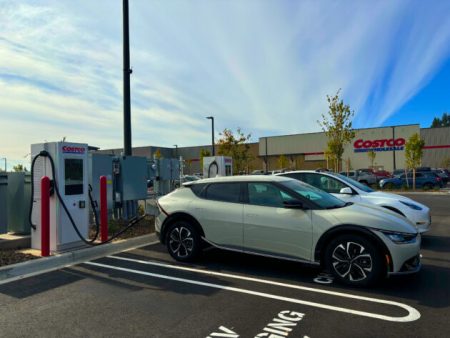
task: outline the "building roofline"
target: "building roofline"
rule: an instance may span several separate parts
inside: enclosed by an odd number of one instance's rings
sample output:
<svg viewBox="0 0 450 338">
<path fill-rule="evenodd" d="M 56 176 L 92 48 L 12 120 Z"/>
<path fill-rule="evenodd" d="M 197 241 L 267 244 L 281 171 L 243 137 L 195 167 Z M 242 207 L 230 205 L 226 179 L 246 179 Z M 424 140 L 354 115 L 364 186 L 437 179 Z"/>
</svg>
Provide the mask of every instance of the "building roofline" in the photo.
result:
<svg viewBox="0 0 450 338">
<path fill-rule="evenodd" d="M 411 126 L 419 126 L 419 129 L 422 129 L 419 123 L 416 123 L 412 124 L 408 124 L 398 125 L 386 126 L 374 127 L 362 128 L 358 128 L 352 129 L 356 131 L 360 130 L 377 129 L 404 127 Z M 269 138 L 284 137 L 289 136 L 304 135 L 321 134 L 326 133 L 323 131 L 319 131 L 317 132 L 297 133 L 280 135 L 268 136 L 260 137 L 259 140 L 267 138 Z"/>
</svg>

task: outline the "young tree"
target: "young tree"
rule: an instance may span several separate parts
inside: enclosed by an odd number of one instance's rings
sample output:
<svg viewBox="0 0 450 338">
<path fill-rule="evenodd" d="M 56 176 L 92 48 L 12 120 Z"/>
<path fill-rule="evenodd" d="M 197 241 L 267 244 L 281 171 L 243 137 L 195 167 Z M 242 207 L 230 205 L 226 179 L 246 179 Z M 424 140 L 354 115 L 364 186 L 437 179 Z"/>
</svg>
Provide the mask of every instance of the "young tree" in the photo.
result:
<svg viewBox="0 0 450 338">
<path fill-rule="evenodd" d="M 371 165 L 372 170 L 374 166 L 374 160 L 375 162 L 376 155 L 375 151 L 371 150 L 367 152 L 367 154 L 369 158 Z"/>
<path fill-rule="evenodd" d="M 447 158 L 443 160 L 441 165 L 442 165 L 443 168 L 450 168 L 450 157 Z"/>
<path fill-rule="evenodd" d="M 279 169 L 284 169 L 288 166 L 288 162 L 289 162 L 287 157 L 283 154 L 281 154 L 278 159 L 278 163 Z"/>
<path fill-rule="evenodd" d="M 253 159 L 253 157 L 250 152 L 250 145 L 248 144 L 251 137 L 251 133 L 245 135 L 243 131 L 238 127 L 235 135 L 232 130 L 227 128 L 219 134 L 221 136 L 218 142 L 218 154 L 225 156 L 231 156 L 233 159 L 233 170 L 236 174 L 243 171 L 248 172 L 250 163 Z"/>
<path fill-rule="evenodd" d="M 200 151 L 200 166 L 202 171 L 203 169 L 203 159 L 204 157 L 208 157 L 212 155 L 211 154 L 209 150 L 204 148 L 203 147 Z"/>
<path fill-rule="evenodd" d="M 157 160 L 158 159 L 162 158 L 162 154 L 159 148 L 155 151 L 154 156 Z"/>
<path fill-rule="evenodd" d="M 18 164 L 14 166 L 13 167 L 13 171 L 16 172 L 26 172 L 28 171 L 26 167 L 25 168 L 22 164 Z"/>
<path fill-rule="evenodd" d="M 328 150 L 333 154 L 336 159 L 335 164 L 335 171 L 338 172 L 342 161 L 342 154 L 343 156 L 345 146 L 355 137 L 355 133 L 352 128 L 352 119 L 354 115 L 354 112 L 350 110 L 350 106 L 345 104 L 339 96 L 340 92 L 340 88 L 335 95 L 331 97 L 327 95 L 327 99 L 329 106 L 328 116 L 322 115 L 322 121 L 317 121 L 328 138 Z"/>
<path fill-rule="evenodd" d="M 415 190 L 416 186 L 415 182 L 416 168 L 421 165 L 421 162 L 423 154 L 423 148 L 425 144 L 424 140 L 420 138 L 419 134 L 415 132 L 408 140 L 405 145 L 405 164 L 408 169 L 412 169 L 413 173 L 413 189 Z"/>
</svg>

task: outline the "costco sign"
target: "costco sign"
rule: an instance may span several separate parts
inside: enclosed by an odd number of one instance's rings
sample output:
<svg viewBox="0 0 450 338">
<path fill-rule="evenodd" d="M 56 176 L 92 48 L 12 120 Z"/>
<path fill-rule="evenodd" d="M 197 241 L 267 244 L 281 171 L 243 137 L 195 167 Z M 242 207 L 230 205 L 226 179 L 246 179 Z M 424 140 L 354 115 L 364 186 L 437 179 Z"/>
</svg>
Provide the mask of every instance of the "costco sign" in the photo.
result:
<svg viewBox="0 0 450 338">
<path fill-rule="evenodd" d="M 403 150 L 406 142 L 405 138 L 393 138 L 389 139 L 368 140 L 360 139 L 354 142 L 354 152 L 366 152 L 373 151 L 375 152 L 386 151 Z"/>
</svg>

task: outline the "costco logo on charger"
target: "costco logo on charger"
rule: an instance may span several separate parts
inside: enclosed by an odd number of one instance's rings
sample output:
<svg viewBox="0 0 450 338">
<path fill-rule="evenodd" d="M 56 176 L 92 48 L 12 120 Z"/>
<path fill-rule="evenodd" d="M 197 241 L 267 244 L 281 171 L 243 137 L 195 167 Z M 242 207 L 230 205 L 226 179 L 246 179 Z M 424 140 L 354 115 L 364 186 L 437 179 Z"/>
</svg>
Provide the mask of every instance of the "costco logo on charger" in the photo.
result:
<svg viewBox="0 0 450 338">
<path fill-rule="evenodd" d="M 86 150 L 84 147 L 67 146 L 63 146 L 62 149 L 63 153 L 69 153 L 80 154 L 84 154 Z"/>
</svg>

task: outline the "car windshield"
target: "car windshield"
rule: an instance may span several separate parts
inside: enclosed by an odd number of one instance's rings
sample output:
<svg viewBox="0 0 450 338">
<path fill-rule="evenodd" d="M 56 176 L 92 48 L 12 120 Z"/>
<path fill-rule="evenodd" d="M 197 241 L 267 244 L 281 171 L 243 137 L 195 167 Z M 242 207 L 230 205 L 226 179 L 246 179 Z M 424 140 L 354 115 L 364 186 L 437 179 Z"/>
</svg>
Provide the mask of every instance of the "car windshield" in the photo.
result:
<svg viewBox="0 0 450 338">
<path fill-rule="evenodd" d="M 368 193 L 374 192 L 374 190 L 367 186 L 355 180 L 343 175 L 339 174 L 332 174 L 337 177 L 338 177 L 345 182 L 352 185 L 361 190 Z"/>
<path fill-rule="evenodd" d="M 327 209 L 339 208 L 348 205 L 348 204 L 328 193 L 324 191 L 302 182 L 293 179 L 291 180 L 287 180 L 280 183 L 289 189 L 294 191 L 304 197 L 310 200 L 322 208 Z"/>
</svg>

